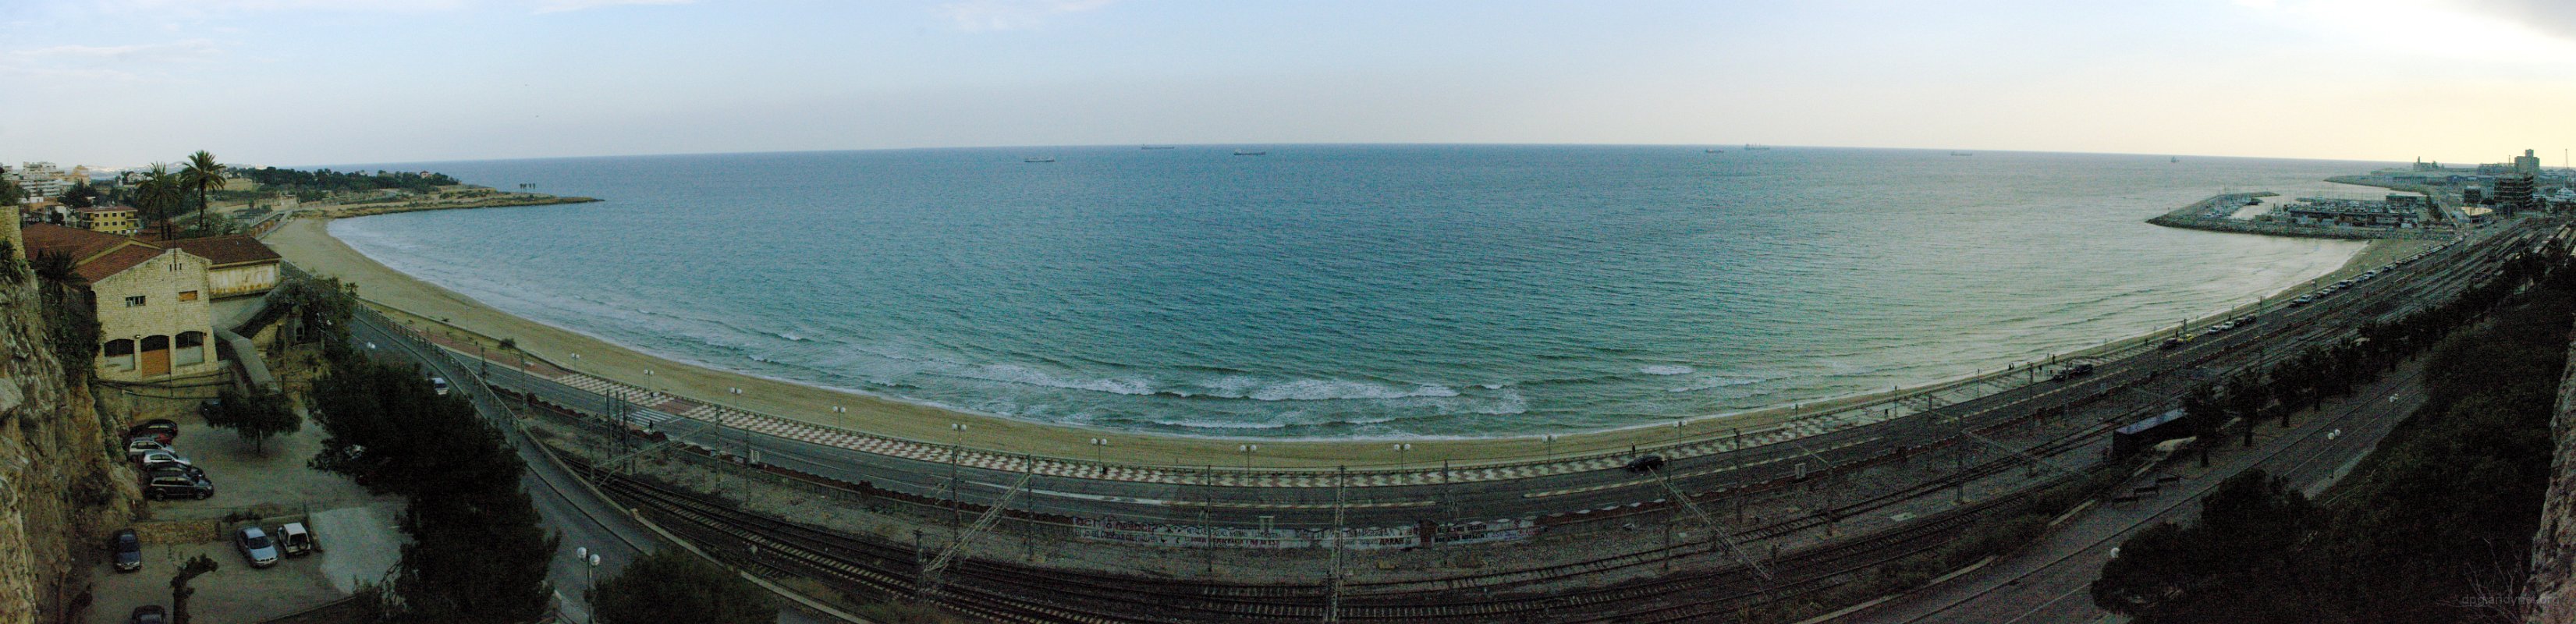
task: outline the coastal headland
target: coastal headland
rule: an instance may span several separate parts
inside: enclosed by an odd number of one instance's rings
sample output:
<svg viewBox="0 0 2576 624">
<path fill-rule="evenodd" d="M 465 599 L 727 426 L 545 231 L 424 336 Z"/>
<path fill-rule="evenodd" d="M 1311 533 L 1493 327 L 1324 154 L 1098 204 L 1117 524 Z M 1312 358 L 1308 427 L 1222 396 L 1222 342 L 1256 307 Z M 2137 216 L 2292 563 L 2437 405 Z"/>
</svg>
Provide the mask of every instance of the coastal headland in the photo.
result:
<svg viewBox="0 0 2576 624">
<path fill-rule="evenodd" d="M 1321 469 L 1339 466 L 1391 466 L 1398 462 L 1391 443 L 1409 443 L 1401 462 L 1409 467 L 1514 462 L 1616 451 L 1776 426 L 1803 416 L 1886 401 L 1891 396 L 1964 381 L 1954 380 L 1912 388 L 1694 419 L 1674 424 L 1563 434 L 1551 442 L 1537 435 L 1505 438 L 1383 440 L 1257 440 L 1170 436 L 1039 423 L 948 409 L 724 371 L 650 355 L 589 336 L 502 312 L 464 295 L 419 280 L 376 262 L 329 235 L 325 217 L 296 219 L 265 238 L 291 262 L 315 274 L 357 284 L 360 297 L 418 328 L 501 353 L 502 339 L 529 357 L 569 370 L 672 396 L 877 435 L 1012 453 L 1154 465 L 1202 465 Z M 2431 242 L 2377 240 L 2325 279 L 2335 279 L 2413 252 Z M 2141 336 L 2106 343 L 2095 352 L 2135 347 L 2153 338 Z"/>
</svg>

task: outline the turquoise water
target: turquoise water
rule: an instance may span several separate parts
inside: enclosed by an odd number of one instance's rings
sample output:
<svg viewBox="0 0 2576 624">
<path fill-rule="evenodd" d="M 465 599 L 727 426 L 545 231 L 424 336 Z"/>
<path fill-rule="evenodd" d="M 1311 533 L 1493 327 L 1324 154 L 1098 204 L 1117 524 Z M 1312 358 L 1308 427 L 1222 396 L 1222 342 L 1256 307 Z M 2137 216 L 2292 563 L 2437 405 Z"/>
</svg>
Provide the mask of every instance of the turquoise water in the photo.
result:
<svg viewBox="0 0 2576 624">
<path fill-rule="evenodd" d="M 2338 162 L 2143 156 L 1784 148 L 1707 154 L 1697 147 L 1270 146 L 1266 156 L 1234 156 L 1232 146 L 1171 148 L 976 149 L 597 158 L 407 164 L 491 186 L 601 197 L 597 204 L 395 214 L 334 222 L 332 233 L 384 263 L 515 313 L 677 359 L 766 376 L 1032 420 L 1183 434 L 1302 437 L 1482 436 L 1639 425 L 1937 380 L 2090 346 L 2249 301 L 2339 267 L 2360 244 L 2170 230 L 2141 221 L 2223 189 L 2299 188 L 2370 165 Z"/>
</svg>

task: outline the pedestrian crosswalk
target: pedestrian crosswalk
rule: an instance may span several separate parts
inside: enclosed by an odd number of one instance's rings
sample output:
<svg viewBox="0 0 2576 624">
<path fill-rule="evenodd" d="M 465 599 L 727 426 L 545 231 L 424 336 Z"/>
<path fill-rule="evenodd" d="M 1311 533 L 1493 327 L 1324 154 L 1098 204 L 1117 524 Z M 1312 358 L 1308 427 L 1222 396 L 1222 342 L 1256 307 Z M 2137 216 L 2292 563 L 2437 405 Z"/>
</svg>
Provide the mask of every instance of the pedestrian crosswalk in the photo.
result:
<svg viewBox="0 0 2576 624">
<path fill-rule="evenodd" d="M 1344 472 L 1331 469 L 1268 468 L 1247 470 L 1213 466 L 1189 466 L 1107 463 L 1006 453 L 864 433 L 677 397 L 593 376 L 556 369 L 528 374 L 529 379 L 625 401 L 629 421 L 662 428 L 675 421 L 696 421 L 818 445 L 932 463 L 946 463 L 999 472 L 1033 472 L 1041 476 L 1129 482 L 1228 487 L 1367 487 L 1422 486 L 1515 480 L 1620 468 L 1630 459 L 1625 453 L 1445 468 L 1374 469 Z M 1670 460 L 1732 452 L 1795 440 L 1899 416 L 1899 411 L 1863 408 L 1816 414 L 1765 428 L 1647 449 Z M 567 407 L 602 415 L 607 402 Z M 471 353 L 449 347 L 451 352 L 470 359 Z"/>
</svg>

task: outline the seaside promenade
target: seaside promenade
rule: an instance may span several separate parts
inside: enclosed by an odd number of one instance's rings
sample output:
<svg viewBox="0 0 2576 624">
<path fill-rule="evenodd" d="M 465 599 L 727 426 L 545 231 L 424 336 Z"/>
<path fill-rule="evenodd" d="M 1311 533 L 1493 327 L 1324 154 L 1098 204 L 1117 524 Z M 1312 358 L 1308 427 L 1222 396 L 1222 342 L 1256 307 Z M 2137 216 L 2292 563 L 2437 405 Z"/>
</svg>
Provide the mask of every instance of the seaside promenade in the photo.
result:
<svg viewBox="0 0 2576 624">
<path fill-rule="evenodd" d="M 1634 449 L 1677 456 L 1730 451 L 1883 420 L 2037 381 L 2045 374 L 2024 366 L 2012 374 L 1953 380 L 1890 393 L 1609 431 L 1484 439 L 1356 440 L 1272 440 L 1181 437 L 1044 424 L 969 413 L 727 372 L 663 359 L 492 309 L 478 301 L 387 268 L 328 236 L 326 219 L 297 219 L 266 237 L 268 243 L 300 268 L 356 284 L 362 297 L 465 354 L 483 353 L 504 364 L 518 359 L 496 347 L 507 338 L 528 355 L 528 371 L 571 386 L 625 398 L 648 408 L 707 420 L 751 424 L 815 441 L 840 439 L 854 448 L 898 455 L 960 445 L 997 469 L 1031 456 L 1146 466 L 1207 466 L 1219 469 L 1320 474 L 1341 467 L 1387 471 L 1418 470 L 1433 477 L 1386 476 L 1394 482 L 1502 479 L 1614 467 Z M 2374 244 L 2326 280 L 2384 262 L 2420 246 L 2413 241 Z M 2078 357 L 2147 348 L 2148 336 L 2110 342 Z M 1101 472 L 1086 477 L 1152 481 L 1179 477 Z M 1291 477 L 1281 482 L 1242 485 L 1324 485 Z M 872 438 L 901 444 L 869 450 Z M 1452 471 L 1450 467 L 1482 466 L 1476 471 Z"/>
</svg>

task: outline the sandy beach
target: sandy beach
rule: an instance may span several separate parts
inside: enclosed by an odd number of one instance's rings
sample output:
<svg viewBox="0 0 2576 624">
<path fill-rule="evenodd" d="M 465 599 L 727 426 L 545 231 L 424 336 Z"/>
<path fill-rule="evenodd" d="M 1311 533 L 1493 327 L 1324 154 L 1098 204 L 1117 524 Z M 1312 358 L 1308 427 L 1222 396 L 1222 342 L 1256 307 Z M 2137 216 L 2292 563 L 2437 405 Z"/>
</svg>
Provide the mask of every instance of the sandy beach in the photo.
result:
<svg viewBox="0 0 2576 624">
<path fill-rule="evenodd" d="M 1256 467 L 1388 466 L 1398 459 L 1388 440 L 1306 441 L 1180 437 L 1037 423 L 951 410 L 705 368 L 649 355 L 578 333 L 507 314 L 458 293 L 415 279 L 376 262 L 328 235 L 326 218 L 301 218 L 268 235 L 264 240 L 292 263 L 312 273 L 357 284 L 360 296 L 407 322 L 497 348 L 497 341 L 508 338 L 527 354 L 566 369 L 695 400 L 892 437 L 1060 457 L 1174 465 L 1244 465 L 1240 444 L 1258 444 L 1249 462 Z M 1538 437 L 1402 440 L 1413 445 L 1402 457 L 1409 466 L 1536 460 L 1675 440 L 1674 426 L 1647 427 L 1563 435 L 1551 446 Z M 1696 420 L 1682 426 L 1679 436 L 1697 436 L 1774 425 L 1795 415 L 1871 401 L 1878 396 L 1864 395 Z M 2432 244 L 2428 241 L 2376 241 L 2324 280 L 2330 281 L 2382 264 Z M 1105 448 L 1090 444 L 1096 437 L 1110 440 Z M 950 425 L 966 424 L 962 435 Z"/>
</svg>

